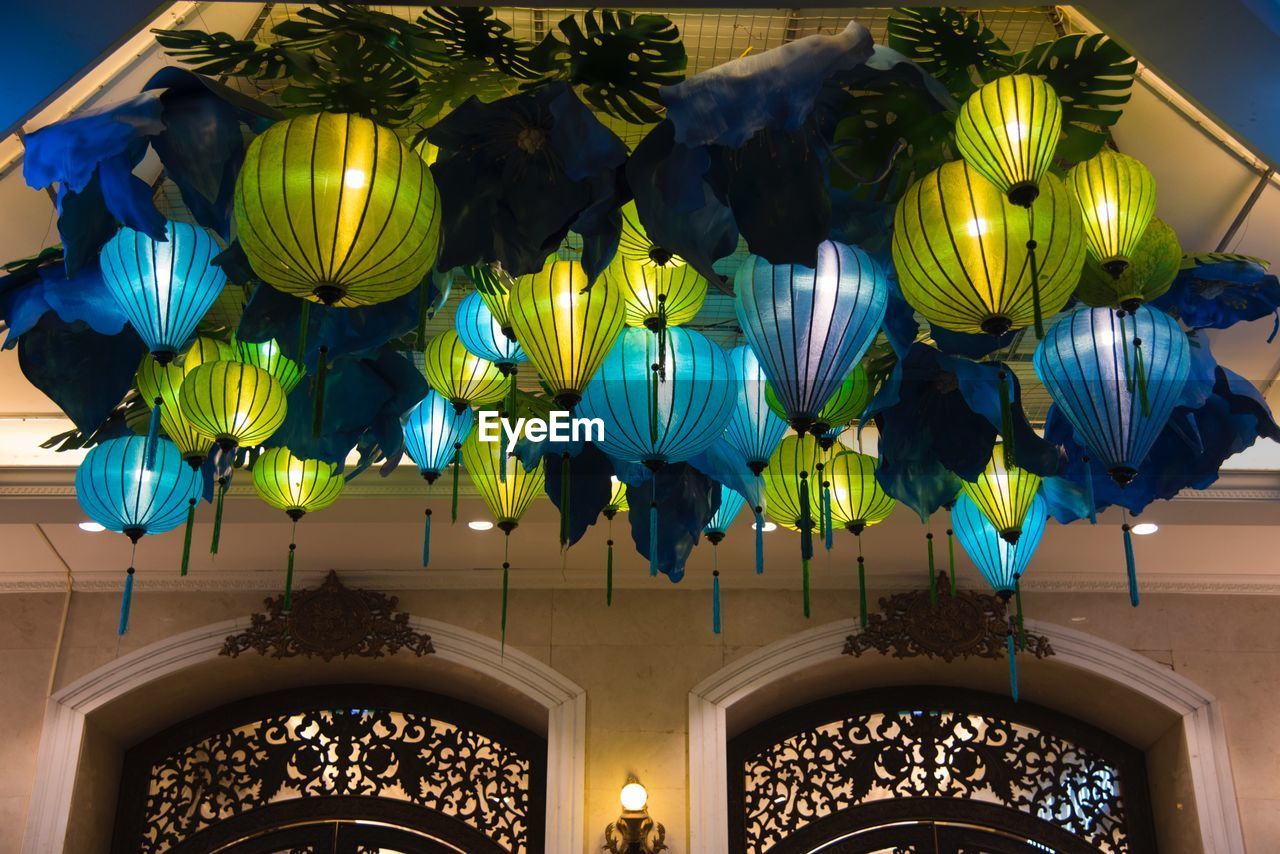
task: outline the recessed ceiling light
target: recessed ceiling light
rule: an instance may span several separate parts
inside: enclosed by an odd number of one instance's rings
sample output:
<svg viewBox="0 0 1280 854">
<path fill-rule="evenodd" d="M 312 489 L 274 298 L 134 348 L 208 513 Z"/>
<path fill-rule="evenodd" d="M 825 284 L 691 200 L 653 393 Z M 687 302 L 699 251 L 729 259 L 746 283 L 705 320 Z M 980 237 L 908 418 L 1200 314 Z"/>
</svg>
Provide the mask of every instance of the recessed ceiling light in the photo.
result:
<svg viewBox="0 0 1280 854">
<path fill-rule="evenodd" d="M 493 522 L 485 520 L 474 520 L 469 522 L 468 523 L 468 527 L 477 531 L 486 531 L 491 529 L 495 526 Z"/>
<path fill-rule="evenodd" d="M 1077 623 L 1081 623 L 1086 621 L 1088 617 L 1080 616 L 1074 616 L 1070 618 L 1070 622 Z"/>
<path fill-rule="evenodd" d="M 777 529 L 776 523 L 769 521 L 765 521 L 762 529 L 765 533 L 773 531 Z M 753 530 L 757 528 L 757 524 L 753 522 L 752 525 Z"/>
<path fill-rule="evenodd" d="M 83 521 L 78 524 L 79 528 L 84 531 L 93 533 L 102 532 L 106 530 L 104 526 L 94 521 Z"/>
<path fill-rule="evenodd" d="M 1143 536 L 1153 534 L 1159 530 L 1159 526 L 1155 523 L 1149 522 L 1144 522 L 1132 526 L 1131 530 L 1133 534 Z"/>
</svg>

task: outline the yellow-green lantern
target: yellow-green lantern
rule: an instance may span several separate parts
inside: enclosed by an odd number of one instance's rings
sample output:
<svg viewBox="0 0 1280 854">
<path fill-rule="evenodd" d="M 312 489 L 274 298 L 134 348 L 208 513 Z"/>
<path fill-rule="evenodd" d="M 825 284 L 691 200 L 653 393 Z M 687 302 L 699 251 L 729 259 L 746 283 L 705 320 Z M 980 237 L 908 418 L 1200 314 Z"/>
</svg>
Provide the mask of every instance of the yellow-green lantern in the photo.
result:
<svg viewBox="0 0 1280 854">
<path fill-rule="evenodd" d="M 468 351 L 455 330 L 447 329 L 432 337 L 422 352 L 422 370 L 427 381 L 433 390 L 450 401 L 459 412 L 469 407 L 497 402 L 506 395 L 508 382 L 505 375 L 495 364 L 477 356 Z"/>
<path fill-rule="evenodd" d="M 267 449 L 254 461 L 252 470 L 253 485 L 260 498 L 272 507 L 284 511 L 293 522 L 293 531 L 289 548 L 283 608 L 286 612 L 290 610 L 296 548 L 296 526 L 305 514 L 323 509 L 333 504 L 341 493 L 345 481 L 335 464 L 320 460 L 300 459 L 285 447 Z"/>
<path fill-rule="evenodd" d="M 233 341 L 232 346 L 236 360 L 267 370 L 280 383 L 286 395 L 290 394 L 306 373 L 304 368 L 297 362 L 284 355 L 278 341 L 272 339 L 264 342 Z"/>
<path fill-rule="evenodd" d="M 813 555 L 812 536 L 821 516 L 821 484 L 823 480 L 823 470 L 829 456 L 813 434 L 798 435 L 792 433 L 784 437 L 772 454 L 763 473 L 765 504 L 766 511 L 779 525 L 801 533 L 801 546 L 804 610 L 806 618 L 810 615 L 809 575 L 809 563 Z"/>
<path fill-rule="evenodd" d="M 617 287 L 623 298 L 625 323 L 630 326 L 642 326 L 654 331 L 670 326 L 678 326 L 691 321 L 700 309 L 707 294 L 707 281 L 680 257 L 651 242 L 640 223 L 633 201 L 622 208 L 622 226 L 618 252 L 603 274 Z"/>
<path fill-rule="evenodd" d="M 867 622 L 867 606 L 864 556 L 862 552 L 861 534 L 869 526 L 880 523 L 890 515 L 897 502 L 883 490 L 876 477 L 877 458 L 853 451 L 844 451 L 834 455 L 826 465 L 824 477 L 829 486 L 824 485 L 824 491 L 829 490 L 829 495 L 824 495 L 824 513 L 829 512 L 831 518 L 825 523 L 829 545 L 834 523 L 841 525 L 857 537 L 858 547 L 859 609 L 861 624 L 865 626 Z"/>
<path fill-rule="evenodd" d="M 811 431 L 826 449 L 831 448 L 841 428 L 855 421 L 861 416 L 870 400 L 870 381 L 865 367 L 858 363 L 819 412 Z M 770 384 L 766 382 L 766 402 L 769 408 L 781 418 L 786 418 L 786 411 Z"/>
<path fill-rule="evenodd" d="M 626 484 L 615 475 L 610 476 L 611 491 L 609 499 L 602 512 L 608 522 L 606 573 L 606 604 L 610 607 L 612 603 L 613 581 L 613 552 L 614 542 L 612 532 L 612 523 L 618 512 L 629 510 L 626 488 Z"/>
<path fill-rule="evenodd" d="M 1030 207 L 1040 192 L 1040 182 L 1051 166 L 1061 133 L 1061 101 L 1051 86 L 1041 78 L 1030 74 L 1012 74 L 997 79 L 981 87 L 970 96 L 960 110 L 955 127 L 956 147 L 963 159 L 1003 193 L 1015 206 Z"/>
<path fill-rule="evenodd" d="M 184 354 L 180 360 L 184 375 L 189 374 L 196 368 L 208 362 L 237 360 L 237 353 L 235 348 L 227 342 L 207 336 L 198 336 Z"/>
<path fill-rule="evenodd" d="M 409 292 L 424 280 L 436 258 L 440 234 L 441 205 L 428 165 L 393 132 L 366 118 L 350 114 L 322 113 L 297 116 L 277 123 L 250 143 L 236 182 L 234 213 L 237 235 L 255 273 L 280 291 L 328 305 L 355 306 L 385 302 Z"/>
<path fill-rule="evenodd" d="M 1178 274 L 1182 261 L 1182 249 L 1175 231 L 1158 217 L 1153 217 L 1129 259 L 1129 263 L 1119 276 L 1113 276 L 1104 269 L 1099 261 L 1092 256 L 1088 256 L 1075 295 L 1088 306 L 1119 308 L 1131 312 L 1166 292 Z"/>
<path fill-rule="evenodd" d="M 185 378 L 183 368 L 172 362 L 162 365 L 150 356 L 143 358 L 136 375 L 136 386 L 141 397 L 152 409 L 153 417 L 158 417 L 160 427 L 178 448 L 183 459 L 195 470 L 200 470 L 215 440 L 213 436 L 200 429 L 183 416 L 180 407 L 180 390 Z"/>
<path fill-rule="evenodd" d="M 503 564 L 501 625 L 502 643 L 505 644 L 510 563 L 509 558 L 509 537 L 532 502 L 546 488 L 542 461 L 528 471 L 516 456 L 506 453 L 499 442 L 481 441 L 478 430 L 473 430 L 464 441 L 460 451 L 463 464 L 494 518 L 498 528 L 506 535 Z"/>
<path fill-rule="evenodd" d="M 1009 201 L 1005 194 L 962 160 L 942 165 L 912 185 L 897 206 L 892 245 L 893 259 L 904 298 L 933 324 L 958 332 L 1002 335 L 1012 329 L 1032 325 L 1039 316 L 1054 314 L 1066 304 L 1078 280 L 1084 257 L 1084 231 L 1078 206 L 1069 189 L 1049 172 L 1041 177 L 1038 196 L 1027 210 Z"/>
<path fill-rule="evenodd" d="M 1154 214 L 1156 206 L 1156 183 L 1149 170 L 1137 159 L 1105 147 L 1097 155 L 1072 167 L 1068 176 L 1074 188 L 1082 214 L 1088 251 L 1111 276 L 1118 277 L 1125 271 Z"/>
<path fill-rule="evenodd" d="M 585 386 L 596 372 L 624 326 L 624 302 L 616 286 L 603 276 L 589 287 L 587 274 L 578 261 L 562 259 L 552 256 L 540 272 L 517 278 L 509 295 L 511 322 L 517 339 L 542 378 L 550 388 L 556 405 L 569 410 L 580 400 Z"/>
<path fill-rule="evenodd" d="M 990 460 L 975 482 L 962 481 L 962 490 L 992 524 L 1001 537 L 1010 544 L 1016 544 L 1031 505 L 1039 489 L 1041 481 L 1039 476 L 1018 467 L 1007 460 L 1001 443 L 997 442 Z"/>
</svg>

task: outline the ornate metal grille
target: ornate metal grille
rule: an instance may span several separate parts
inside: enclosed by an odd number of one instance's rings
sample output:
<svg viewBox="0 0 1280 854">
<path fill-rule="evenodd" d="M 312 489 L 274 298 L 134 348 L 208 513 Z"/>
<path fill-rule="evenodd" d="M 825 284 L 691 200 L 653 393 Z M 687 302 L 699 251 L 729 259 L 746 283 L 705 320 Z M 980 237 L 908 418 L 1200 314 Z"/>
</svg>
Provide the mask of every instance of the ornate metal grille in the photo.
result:
<svg viewBox="0 0 1280 854">
<path fill-rule="evenodd" d="M 499 851 L 522 852 L 539 850 L 544 803 L 545 741 L 476 708 L 431 695 L 366 688 L 297 692 L 252 700 L 178 726 L 129 752 L 126 762 L 115 849 L 162 853 L 209 835 L 226 834 L 219 828 L 234 825 L 256 833 L 269 828 L 272 808 L 305 815 L 311 805 L 343 803 L 348 814 L 328 814 L 329 818 L 362 818 L 361 805 L 371 800 L 397 802 L 402 815 L 425 813 L 421 825 L 408 820 L 405 826 L 434 830 L 453 823 L 464 838 L 479 833 Z"/>
<path fill-rule="evenodd" d="M 884 820 L 889 802 L 916 799 L 915 819 L 944 818 L 930 813 L 927 805 L 962 798 L 998 818 L 993 824 L 1026 833 L 1030 839 L 1068 839 L 1068 848 L 1117 854 L 1150 850 L 1150 817 L 1142 755 L 1103 733 L 1028 704 L 1016 705 L 987 695 L 950 691 L 944 693 L 912 691 L 890 696 L 851 695 L 790 712 L 732 740 L 730 747 L 731 833 L 738 843 L 733 849 L 754 854 L 770 851 L 812 850 L 816 844 Z M 782 845 L 799 833 L 805 845 Z M 1036 837 L 1037 826 L 1048 835 Z"/>
</svg>

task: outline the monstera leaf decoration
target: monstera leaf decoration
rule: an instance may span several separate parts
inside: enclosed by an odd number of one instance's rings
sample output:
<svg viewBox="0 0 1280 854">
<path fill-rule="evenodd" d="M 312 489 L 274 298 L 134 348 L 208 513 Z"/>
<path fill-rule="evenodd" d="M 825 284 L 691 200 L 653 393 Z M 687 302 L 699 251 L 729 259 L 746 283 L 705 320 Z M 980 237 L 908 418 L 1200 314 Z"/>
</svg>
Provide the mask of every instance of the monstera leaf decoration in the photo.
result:
<svg viewBox="0 0 1280 854">
<path fill-rule="evenodd" d="M 452 59 L 479 62 L 495 67 L 505 73 L 518 78 L 532 79 L 540 76 L 540 72 L 533 66 L 530 56 L 532 45 L 510 36 L 511 26 L 496 17 L 491 7 L 456 7 L 434 6 L 425 10 L 417 21 L 422 30 L 438 42 L 445 53 Z"/>
<path fill-rule="evenodd" d="M 917 63 L 939 80 L 958 98 L 964 99 L 981 84 L 1011 71 L 1015 63 L 1006 45 L 978 19 L 951 8 L 897 9 L 888 21 L 888 45 Z"/>
</svg>

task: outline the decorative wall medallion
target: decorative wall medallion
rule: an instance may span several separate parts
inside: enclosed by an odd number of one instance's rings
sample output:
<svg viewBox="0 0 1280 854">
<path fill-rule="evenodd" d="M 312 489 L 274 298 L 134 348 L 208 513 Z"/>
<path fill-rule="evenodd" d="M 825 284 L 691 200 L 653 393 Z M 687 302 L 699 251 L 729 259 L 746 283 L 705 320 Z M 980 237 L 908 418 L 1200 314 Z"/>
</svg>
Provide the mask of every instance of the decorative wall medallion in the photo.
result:
<svg viewBox="0 0 1280 854">
<path fill-rule="evenodd" d="M 998 596 L 965 590 L 950 594 L 950 582 L 943 571 L 939 575 L 937 601 L 932 603 L 928 589 L 896 594 L 880 599 L 881 613 L 869 614 L 868 625 L 859 633 L 847 637 L 843 654 L 858 656 L 869 650 L 900 658 L 925 656 L 950 662 L 957 658 L 979 657 L 997 659 L 1005 657 L 1008 614 L 1004 603 Z M 1025 651 L 1038 659 L 1054 655 L 1047 637 L 1027 632 Z"/>
<path fill-rule="evenodd" d="M 377 657 L 393 654 L 403 649 L 420 656 L 435 653 L 431 638 L 410 628 L 408 612 L 397 612 L 398 598 L 377 592 L 345 587 L 331 570 L 324 582 L 317 589 L 293 591 L 292 612 L 283 612 L 283 595 L 265 599 L 266 613 L 253 614 L 248 631 L 227 638 L 221 653 L 232 658 L 249 651 L 280 658 L 300 656 L 321 658 L 326 662 L 340 656 Z"/>
</svg>

